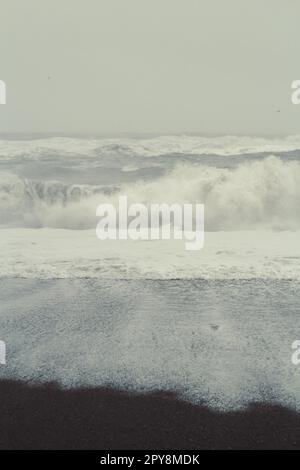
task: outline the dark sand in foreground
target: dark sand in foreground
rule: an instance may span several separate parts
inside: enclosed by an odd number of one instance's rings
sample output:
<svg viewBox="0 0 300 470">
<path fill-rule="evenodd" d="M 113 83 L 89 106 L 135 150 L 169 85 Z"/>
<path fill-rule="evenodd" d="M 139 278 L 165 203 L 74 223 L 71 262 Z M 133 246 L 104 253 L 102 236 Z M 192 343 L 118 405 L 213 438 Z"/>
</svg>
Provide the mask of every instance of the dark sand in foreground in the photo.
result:
<svg viewBox="0 0 300 470">
<path fill-rule="evenodd" d="M 54 384 L 31 386 L 20 382 L 2 381 L 0 385 L 0 449 L 96 449 L 100 450 L 127 449 L 277 449 L 300 449 L 300 414 L 283 407 L 264 404 L 251 404 L 247 410 L 223 413 L 182 401 L 171 393 L 133 394 L 107 389 L 96 388 L 68 390 L 62 390 Z"/>
</svg>

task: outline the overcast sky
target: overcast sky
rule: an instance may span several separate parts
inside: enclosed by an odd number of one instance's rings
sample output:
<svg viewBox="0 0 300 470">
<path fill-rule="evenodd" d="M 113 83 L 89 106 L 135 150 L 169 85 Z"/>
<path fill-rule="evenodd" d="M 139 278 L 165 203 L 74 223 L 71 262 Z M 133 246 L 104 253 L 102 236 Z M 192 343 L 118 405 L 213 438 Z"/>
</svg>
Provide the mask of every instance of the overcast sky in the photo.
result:
<svg viewBox="0 0 300 470">
<path fill-rule="evenodd" d="M 7 86 L 7 105 L 0 105 L 0 132 L 105 133 L 173 133 L 190 132 L 204 134 L 283 134 L 300 133 L 300 106 L 291 105 L 291 81 L 300 78 L 300 0 L 16 0 L 0 0 L 0 79 L 5 81 Z"/>
</svg>

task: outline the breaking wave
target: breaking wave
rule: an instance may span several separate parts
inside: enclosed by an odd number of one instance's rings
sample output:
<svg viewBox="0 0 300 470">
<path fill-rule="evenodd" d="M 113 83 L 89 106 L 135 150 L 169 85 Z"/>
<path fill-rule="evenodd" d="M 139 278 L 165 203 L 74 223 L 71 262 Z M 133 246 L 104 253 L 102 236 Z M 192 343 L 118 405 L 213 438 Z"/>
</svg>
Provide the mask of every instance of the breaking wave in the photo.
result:
<svg viewBox="0 0 300 470">
<path fill-rule="evenodd" d="M 2 226 L 67 228 L 65 229 L 83 229 L 94 228 L 97 222 L 95 214 L 96 208 L 100 203 L 109 202 L 117 205 L 119 195 L 127 195 L 129 203 L 137 202 L 146 204 L 155 203 L 205 203 L 205 215 L 206 230 L 215 231 L 270 229 L 277 230 L 296 230 L 300 228 L 300 163 L 296 161 L 284 161 L 274 155 L 260 160 L 243 163 L 234 168 L 218 168 L 197 164 L 180 165 L 163 176 L 153 181 L 140 181 L 122 184 L 117 188 L 110 188 L 92 185 L 70 185 L 55 181 L 39 181 L 21 178 L 11 173 L 0 173 L 0 214 Z"/>
</svg>

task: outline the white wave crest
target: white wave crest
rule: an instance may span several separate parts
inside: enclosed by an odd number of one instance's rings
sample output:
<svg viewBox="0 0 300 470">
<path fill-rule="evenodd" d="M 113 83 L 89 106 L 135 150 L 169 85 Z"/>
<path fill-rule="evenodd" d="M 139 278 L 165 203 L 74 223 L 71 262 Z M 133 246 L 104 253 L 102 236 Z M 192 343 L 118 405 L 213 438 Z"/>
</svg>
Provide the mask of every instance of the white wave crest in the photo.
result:
<svg viewBox="0 0 300 470">
<path fill-rule="evenodd" d="M 283 161 L 276 157 L 269 157 L 262 160 L 249 163 L 244 163 L 233 169 L 216 168 L 202 165 L 181 165 L 157 180 L 148 182 L 142 181 L 123 185 L 117 190 L 107 193 L 102 186 L 80 185 L 67 185 L 57 182 L 51 182 L 23 180 L 16 176 L 6 173 L 0 173 L 0 213 L 2 226 L 43 227 L 74 229 L 83 229 L 94 228 L 97 222 L 95 215 L 96 208 L 100 203 L 109 202 L 117 206 L 120 194 L 127 195 L 129 203 L 173 203 L 196 202 L 205 204 L 205 218 L 206 230 L 213 231 L 254 230 L 261 229 L 284 230 L 298 230 L 300 226 L 300 163 Z"/>
</svg>

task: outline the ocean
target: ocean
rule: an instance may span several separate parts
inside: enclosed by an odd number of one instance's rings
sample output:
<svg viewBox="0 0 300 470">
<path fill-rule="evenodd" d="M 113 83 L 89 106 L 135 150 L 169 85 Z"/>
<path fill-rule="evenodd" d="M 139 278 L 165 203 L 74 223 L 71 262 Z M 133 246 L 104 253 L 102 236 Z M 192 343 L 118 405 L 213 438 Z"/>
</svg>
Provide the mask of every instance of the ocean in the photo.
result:
<svg viewBox="0 0 300 470">
<path fill-rule="evenodd" d="M 18 139 L 12 138 L 0 140 L 0 236 L 1 258 L 0 268 L 1 318 L 0 339 L 5 341 L 7 349 L 6 366 L 0 366 L 0 378 L 32 384 L 55 384 L 67 390 L 83 387 L 102 387 L 134 393 L 170 392 L 190 403 L 224 411 L 241 410 L 254 403 L 277 404 L 298 411 L 300 407 L 300 367 L 292 363 L 292 343 L 299 338 L 300 250 L 300 136 L 274 139 L 258 137 L 204 137 L 183 135 L 154 137 L 90 138 L 51 137 Z M 137 203 L 205 203 L 205 240 L 203 249 L 196 252 L 185 251 L 183 240 L 133 241 L 99 241 L 96 236 L 96 206 L 104 202 L 116 203 L 118 195 L 127 195 L 129 201 Z"/>
</svg>

